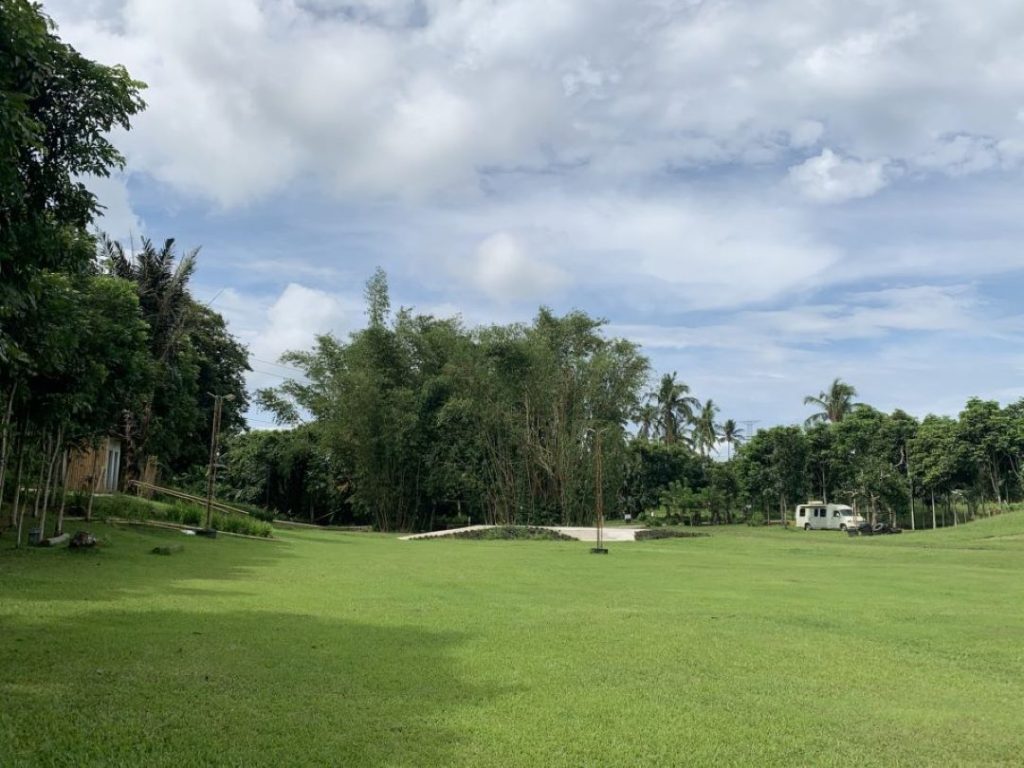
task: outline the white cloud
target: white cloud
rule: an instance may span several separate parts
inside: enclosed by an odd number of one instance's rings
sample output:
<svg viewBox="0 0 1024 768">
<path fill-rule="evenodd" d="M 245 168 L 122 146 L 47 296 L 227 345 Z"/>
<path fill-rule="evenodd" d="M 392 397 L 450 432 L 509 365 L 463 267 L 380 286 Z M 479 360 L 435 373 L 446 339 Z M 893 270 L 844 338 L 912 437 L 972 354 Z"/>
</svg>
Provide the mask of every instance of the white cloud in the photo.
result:
<svg viewBox="0 0 1024 768">
<path fill-rule="evenodd" d="M 476 286 L 491 298 L 500 301 L 527 299 L 537 302 L 564 286 L 568 281 L 568 275 L 559 268 L 530 257 L 519 240 L 507 232 L 498 232 L 481 242 L 476 250 L 473 277 Z"/>
<path fill-rule="evenodd" d="M 926 173 L 979 173 L 1007 162 L 1003 154 L 1024 141 L 1019 99 L 1024 73 L 1018 42 L 1024 31 L 1024 17 L 1013 0 L 989 0 L 982 14 L 952 0 L 858 4 L 782 2 L 591 2 L 587 0 L 511 0 L 505 3 L 395 0 L 352 0 L 345 2 L 158 0 L 54 0 L 48 7 L 62 25 L 61 33 L 91 56 L 125 63 L 133 75 L 148 82 L 148 108 L 123 140 L 132 168 L 230 207 L 260 200 L 298 181 L 317 180 L 336 195 L 408 198 L 455 192 L 465 195 L 494 182 L 495 171 L 543 170 L 618 189 L 630 179 L 708 165 L 761 166 L 788 162 L 787 150 L 824 145 L 830 149 L 794 171 L 814 199 L 836 201 L 871 194 L 888 181 L 878 158 Z"/>
<path fill-rule="evenodd" d="M 219 293 L 213 307 L 225 317 L 233 334 L 248 347 L 254 371 L 247 376 L 250 389 L 278 385 L 282 378 L 296 375 L 295 371 L 279 366 L 279 359 L 284 352 L 310 349 L 317 335 L 329 333 L 341 337 L 363 324 L 362 304 L 356 298 L 308 287 L 297 283 L 289 283 L 276 297 L 263 297 L 244 294 L 231 287 Z"/>
<path fill-rule="evenodd" d="M 126 241 L 132 236 L 138 236 L 146 231 L 142 221 L 132 208 L 124 176 L 115 175 L 108 177 L 89 177 L 83 180 L 89 190 L 95 194 L 98 202 L 104 208 L 95 222 L 95 227 L 106 233 L 115 240 Z"/>
<path fill-rule="evenodd" d="M 826 147 L 821 153 L 789 169 L 789 179 L 804 197 L 816 202 L 833 203 L 870 196 L 887 185 L 885 164 L 881 161 L 862 161 L 842 158 Z"/>
</svg>

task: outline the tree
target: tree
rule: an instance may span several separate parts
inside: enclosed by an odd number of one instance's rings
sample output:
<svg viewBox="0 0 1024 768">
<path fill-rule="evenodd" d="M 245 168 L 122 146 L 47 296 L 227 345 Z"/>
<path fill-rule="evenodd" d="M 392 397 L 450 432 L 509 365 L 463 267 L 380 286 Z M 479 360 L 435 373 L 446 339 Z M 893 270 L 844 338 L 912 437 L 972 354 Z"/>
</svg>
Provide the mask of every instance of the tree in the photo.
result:
<svg viewBox="0 0 1024 768">
<path fill-rule="evenodd" d="M 224 401 L 221 431 L 228 436 L 244 427 L 243 412 L 249 407 L 243 372 L 249 370 L 247 350 L 231 336 L 222 317 L 208 307 L 196 303 L 190 294 L 189 283 L 197 265 L 198 247 L 178 257 L 173 238 L 166 239 L 160 247 L 143 237 L 139 251 L 128 254 L 120 243 L 102 235 L 99 256 L 109 273 L 134 285 L 144 319 L 149 327 L 150 354 L 155 367 L 150 392 L 141 401 L 125 407 L 122 428 L 126 446 L 124 460 L 129 476 L 140 476 L 147 458 L 157 455 L 165 466 L 178 473 L 204 461 L 216 395 L 233 395 Z"/>
<path fill-rule="evenodd" d="M 737 456 L 737 476 L 744 493 L 752 504 L 757 504 L 770 520 L 772 507 L 778 506 L 781 521 L 785 519 L 786 510 L 805 496 L 807 484 L 807 445 L 804 433 L 797 427 L 776 427 L 758 431 L 741 449 Z"/>
<path fill-rule="evenodd" d="M 656 405 L 658 412 L 657 422 L 663 441 L 669 444 L 674 443 L 681 438 L 683 429 L 693 420 L 695 408 L 699 406 L 699 400 L 689 395 L 690 389 L 688 385 L 676 380 L 677 375 L 674 371 L 672 374 L 664 374 L 657 389 L 648 393 L 647 399 Z"/>
<path fill-rule="evenodd" d="M 726 443 L 727 447 L 727 461 L 731 461 L 734 449 L 733 446 L 741 444 L 746 439 L 743 430 L 739 428 L 735 420 L 729 418 L 721 426 L 722 431 L 721 436 L 722 441 Z"/>
<path fill-rule="evenodd" d="M 803 404 L 816 406 L 822 410 L 807 418 L 805 423 L 808 427 L 820 422 L 838 423 L 850 413 L 863 405 L 852 401 L 858 395 L 855 387 L 835 378 L 828 391 L 823 391 L 817 396 L 806 396 Z"/>
<path fill-rule="evenodd" d="M 937 528 L 937 519 L 935 499 L 937 493 L 941 495 L 950 493 L 961 466 L 966 462 L 962 445 L 957 440 L 958 424 L 953 418 L 928 415 L 921 423 L 916 434 L 909 442 L 909 452 L 912 457 L 911 472 L 918 487 L 928 492 L 932 528 Z"/>
<path fill-rule="evenodd" d="M 984 401 L 978 398 L 971 398 L 959 418 L 958 440 L 967 448 L 967 453 L 980 481 L 991 489 L 992 497 L 1000 506 L 1003 502 L 1005 477 L 1011 467 L 1011 456 L 1014 451 L 1014 436 L 1010 418 L 995 401 Z"/>
<path fill-rule="evenodd" d="M 307 412 L 331 457 L 335 479 L 347 485 L 352 508 L 383 530 L 433 527 L 438 521 L 468 518 L 500 523 L 590 523 L 594 516 L 595 453 L 600 440 L 606 507 L 614 514 L 627 467 L 627 424 L 637 408 L 639 388 L 647 374 L 647 363 L 632 343 L 602 336 L 602 322 L 577 311 L 561 317 L 542 307 L 531 325 L 494 326 L 467 332 L 458 320 L 416 315 L 405 308 L 391 313 L 386 278 L 379 270 L 366 285 L 368 326 L 343 341 L 329 335 L 318 338 L 312 351 L 290 353 L 284 358 L 306 375 L 258 396 L 283 419 Z"/>
<path fill-rule="evenodd" d="M 87 228 L 98 211 L 98 204 L 81 179 L 88 175 L 105 176 L 123 165 L 123 158 L 106 137 L 114 127 L 130 128 L 130 118 L 145 106 L 139 95 L 144 85 L 132 79 L 123 68 L 106 66 L 86 59 L 55 35 L 53 22 L 41 12 L 38 4 L 24 0 L 6 0 L 0 4 L 0 134 L 0 360 L 24 365 L 32 339 L 18 329 L 23 316 L 38 301 L 45 284 L 39 281 L 44 271 L 81 272 L 89 268 L 93 247 Z"/>
<path fill-rule="evenodd" d="M 638 406 L 636 410 L 633 418 L 638 427 L 637 432 L 637 438 L 646 441 L 654 439 L 658 433 L 658 427 L 659 411 L 656 405 L 649 403 L 643 403 Z"/>
<path fill-rule="evenodd" d="M 693 438 L 695 446 L 702 456 L 709 456 L 712 451 L 717 452 L 718 434 L 720 427 L 716 422 L 718 410 L 712 399 L 708 399 L 700 408 L 693 424 Z"/>
</svg>

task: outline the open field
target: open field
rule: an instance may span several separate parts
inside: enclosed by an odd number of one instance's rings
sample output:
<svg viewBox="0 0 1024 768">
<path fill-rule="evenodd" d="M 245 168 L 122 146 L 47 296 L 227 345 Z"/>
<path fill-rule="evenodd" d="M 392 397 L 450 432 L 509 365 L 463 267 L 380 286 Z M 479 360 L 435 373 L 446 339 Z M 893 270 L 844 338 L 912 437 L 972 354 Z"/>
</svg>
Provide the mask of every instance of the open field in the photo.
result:
<svg viewBox="0 0 1024 768">
<path fill-rule="evenodd" d="M 177 533 L 92 526 L 107 544 L 101 552 L 11 551 L 9 538 L 0 541 L 0 753 L 2 765 L 380 765 L 425 766 L 776 765 L 1020 765 L 1024 739 L 1024 514 L 1016 513 L 950 530 L 857 540 L 834 533 L 735 528 L 713 530 L 713 537 L 615 545 L 608 557 L 591 556 L 586 542 L 401 540 L 383 535 L 282 531 L 277 541 L 187 539 Z M 147 553 L 166 543 L 184 543 L 184 552 L 167 557 Z"/>
</svg>

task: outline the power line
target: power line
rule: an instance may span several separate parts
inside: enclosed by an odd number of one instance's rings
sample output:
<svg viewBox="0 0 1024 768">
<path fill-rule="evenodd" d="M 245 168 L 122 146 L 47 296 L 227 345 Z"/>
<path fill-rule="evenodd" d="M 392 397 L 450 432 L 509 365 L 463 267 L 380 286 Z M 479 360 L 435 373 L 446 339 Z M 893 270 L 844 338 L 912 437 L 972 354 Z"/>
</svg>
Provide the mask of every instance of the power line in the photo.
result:
<svg viewBox="0 0 1024 768">
<path fill-rule="evenodd" d="M 298 373 L 305 373 L 300 369 L 296 368 L 296 367 L 257 358 L 253 357 L 250 357 L 250 360 L 260 363 L 270 365 L 297 372 Z"/>
</svg>

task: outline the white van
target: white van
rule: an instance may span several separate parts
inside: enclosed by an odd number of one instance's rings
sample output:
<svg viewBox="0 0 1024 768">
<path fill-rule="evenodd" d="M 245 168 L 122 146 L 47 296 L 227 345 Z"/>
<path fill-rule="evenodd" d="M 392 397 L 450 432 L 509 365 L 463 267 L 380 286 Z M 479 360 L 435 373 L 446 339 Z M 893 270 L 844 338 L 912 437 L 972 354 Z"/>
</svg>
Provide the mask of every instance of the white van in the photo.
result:
<svg viewBox="0 0 1024 768">
<path fill-rule="evenodd" d="M 806 504 L 797 506 L 795 516 L 795 525 L 806 530 L 819 529 L 845 530 L 855 528 L 865 522 L 864 518 L 856 514 L 850 506 L 839 504 L 829 504 L 819 501 L 811 501 Z"/>
</svg>

